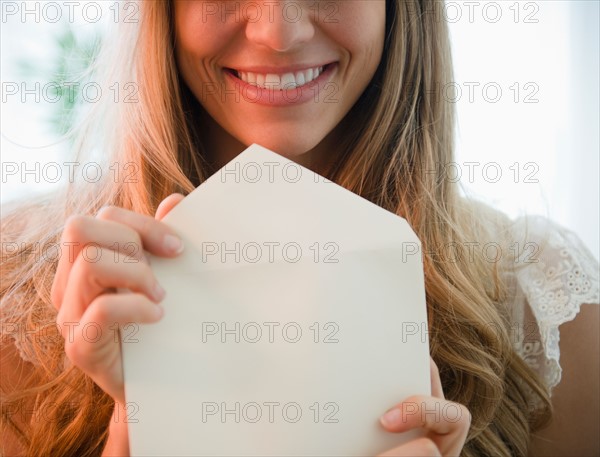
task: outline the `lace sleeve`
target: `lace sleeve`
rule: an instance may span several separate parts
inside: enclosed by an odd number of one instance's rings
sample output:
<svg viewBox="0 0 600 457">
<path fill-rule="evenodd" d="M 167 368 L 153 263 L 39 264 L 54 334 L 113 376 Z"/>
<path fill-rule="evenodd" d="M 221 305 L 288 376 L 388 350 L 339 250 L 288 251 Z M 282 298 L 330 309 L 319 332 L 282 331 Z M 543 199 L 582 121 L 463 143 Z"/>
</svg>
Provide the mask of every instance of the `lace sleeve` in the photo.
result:
<svg viewBox="0 0 600 457">
<path fill-rule="evenodd" d="M 513 317 L 522 331 L 514 340 L 515 348 L 524 359 L 541 377 L 550 390 L 560 382 L 562 370 L 559 363 L 560 358 L 559 341 L 559 326 L 564 323 L 573 320 L 578 313 L 582 304 L 599 304 L 599 272 L 598 263 L 576 234 L 542 217 L 524 217 L 516 220 L 514 226 L 516 236 L 514 240 L 521 244 L 523 251 L 517 259 L 514 275 L 519 291 L 516 296 L 517 308 Z"/>
</svg>

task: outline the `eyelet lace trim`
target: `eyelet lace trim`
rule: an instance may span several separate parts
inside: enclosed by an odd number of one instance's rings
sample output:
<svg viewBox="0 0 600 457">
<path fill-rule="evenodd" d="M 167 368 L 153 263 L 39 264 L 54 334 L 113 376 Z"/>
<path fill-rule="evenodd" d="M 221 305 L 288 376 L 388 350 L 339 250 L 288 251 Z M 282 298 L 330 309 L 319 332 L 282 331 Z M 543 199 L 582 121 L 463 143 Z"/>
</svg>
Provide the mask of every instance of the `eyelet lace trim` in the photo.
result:
<svg viewBox="0 0 600 457">
<path fill-rule="evenodd" d="M 515 271 L 516 280 L 524 295 L 529 306 L 528 313 L 533 315 L 534 323 L 523 317 L 524 311 L 518 320 L 522 326 L 522 332 L 518 332 L 514 342 L 515 349 L 519 354 L 542 378 L 550 390 L 561 381 L 562 370 L 559 363 L 560 355 L 559 343 L 560 339 L 559 326 L 564 323 L 573 320 L 580 310 L 581 304 L 596 304 L 600 302 L 598 263 L 576 234 L 542 217 L 523 217 L 515 221 L 515 233 L 524 235 L 529 242 L 534 242 L 539 249 L 535 257 Z"/>
</svg>

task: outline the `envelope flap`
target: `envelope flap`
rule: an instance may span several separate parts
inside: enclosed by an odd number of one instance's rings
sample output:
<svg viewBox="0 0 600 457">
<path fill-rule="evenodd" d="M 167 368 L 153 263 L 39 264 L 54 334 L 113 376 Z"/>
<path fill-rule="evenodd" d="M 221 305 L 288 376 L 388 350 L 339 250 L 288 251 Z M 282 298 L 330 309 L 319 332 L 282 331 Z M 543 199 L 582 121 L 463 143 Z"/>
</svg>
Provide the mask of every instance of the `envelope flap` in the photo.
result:
<svg viewBox="0 0 600 457">
<path fill-rule="evenodd" d="M 353 250 L 378 246 L 398 246 L 402 243 L 421 244 L 406 220 L 384 209 L 315 173 L 310 170 L 258 145 L 254 144 L 208 179 L 173 209 L 163 220 L 187 239 L 253 241 L 296 241 L 300 243 L 335 241 L 342 247 Z"/>
</svg>

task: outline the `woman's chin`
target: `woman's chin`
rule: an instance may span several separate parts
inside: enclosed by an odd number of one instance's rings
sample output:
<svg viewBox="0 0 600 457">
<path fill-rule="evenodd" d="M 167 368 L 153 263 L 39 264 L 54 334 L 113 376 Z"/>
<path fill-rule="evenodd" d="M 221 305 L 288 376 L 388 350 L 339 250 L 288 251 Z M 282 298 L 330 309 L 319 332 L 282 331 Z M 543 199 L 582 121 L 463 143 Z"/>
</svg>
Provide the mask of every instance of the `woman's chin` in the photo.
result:
<svg viewBox="0 0 600 457">
<path fill-rule="evenodd" d="M 257 138 L 249 141 L 249 144 L 255 143 L 273 151 L 288 159 L 298 163 L 303 164 L 303 156 L 308 152 L 314 149 L 319 143 L 319 141 L 302 141 L 297 139 L 281 138 Z"/>
</svg>

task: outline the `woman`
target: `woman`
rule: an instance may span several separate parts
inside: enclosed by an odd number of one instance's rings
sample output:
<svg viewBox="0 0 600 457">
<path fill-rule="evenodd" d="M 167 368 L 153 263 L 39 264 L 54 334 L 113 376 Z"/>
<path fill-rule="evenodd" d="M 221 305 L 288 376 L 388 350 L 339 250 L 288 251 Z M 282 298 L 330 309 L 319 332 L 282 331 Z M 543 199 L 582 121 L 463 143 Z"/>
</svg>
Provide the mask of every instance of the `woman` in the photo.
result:
<svg viewBox="0 0 600 457">
<path fill-rule="evenodd" d="M 60 198 L 8 212 L 2 219 L 3 263 L 2 292 L 2 437 L 6 453 L 33 455 L 128 455 L 127 430 L 123 421 L 124 397 L 119 346 L 111 337 L 92 345 L 68 328 L 72 323 L 154 322 L 161 318 L 161 292 L 142 254 L 124 249 L 130 242 L 160 256 L 177 256 L 182 247 L 160 219 L 184 196 L 251 143 L 259 143 L 323 175 L 350 190 L 407 219 L 423 245 L 432 362 L 432 397 L 417 397 L 417 403 L 430 409 L 454 401 L 461 409 L 461 420 L 397 421 L 403 399 L 382 418 L 382 426 L 391 433 L 424 427 L 426 437 L 408 442 L 384 455 L 542 455 L 598 453 L 598 443 L 589 439 L 598 422 L 597 412 L 577 400 L 586 388 L 588 406 L 598 402 L 598 358 L 594 338 L 598 329 L 597 282 L 587 251 L 558 227 L 536 223 L 525 233 L 525 220 L 515 224 L 492 210 L 459 197 L 456 186 L 443 175 L 444 165 L 453 159 L 453 106 L 443 98 L 440 87 L 452 80 L 448 31 L 442 15 L 443 2 L 423 0 L 224 2 L 174 0 L 140 2 L 140 23 L 122 23 L 116 49 L 107 48 L 97 63 L 105 81 L 119 81 L 122 90 L 134 90 L 134 103 L 99 102 L 81 127 L 76 148 L 80 155 L 97 151 L 106 159 L 106 172 L 98 183 L 76 183 Z M 546 293 L 534 277 L 558 252 L 575 266 L 566 273 L 584 275 L 585 292 L 569 296 L 567 317 L 544 321 L 538 299 Z M 449 259 L 440 247 L 453 243 L 464 246 L 474 243 L 496 242 L 507 249 L 515 242 L 533 241 L 540 263 L 522 262 L 523 256 L 491 262 L 479 250 Z M 101 258 L 132 255 L 140 262 L 85 262 L 80 249 L 91 242 L 112 253 Z M 550 395 L 560 376 L 556 337 L 560 323 L 562 360 L 566 359 L 563 380 Z M 44 246 L 57 245 L 73 249 L 39 259 Z M 135 292 L 126 296 L 115 291 L 124 286 Z M 570 287 L 566 284 L 556 291 L 562 298 Z M 562 436 L 558 443 L 544 441 Z"/>
</svg>

